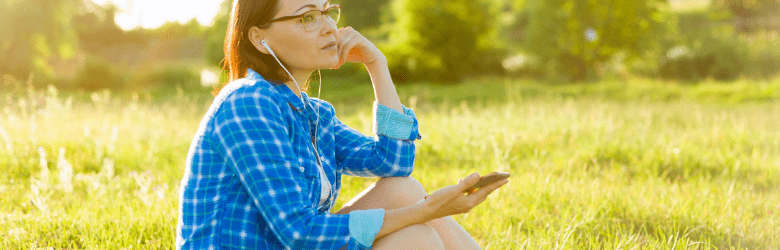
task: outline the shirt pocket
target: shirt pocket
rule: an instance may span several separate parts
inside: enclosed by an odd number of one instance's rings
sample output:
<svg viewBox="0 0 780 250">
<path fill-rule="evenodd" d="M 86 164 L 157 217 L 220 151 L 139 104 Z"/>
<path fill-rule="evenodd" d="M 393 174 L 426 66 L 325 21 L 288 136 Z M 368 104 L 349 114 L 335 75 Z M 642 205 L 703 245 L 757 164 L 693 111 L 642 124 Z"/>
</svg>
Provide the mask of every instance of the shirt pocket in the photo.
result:
<svg viewBox="0 0 780 250">
<path fill-rule="evenodd" d="M 301 171 L 304 177 L 306 183 L 304 183 L 306 189 L 302 191 L 307 192 L 311 204 L 316 204 L 314 200 L 318 201 L 319 197 L 319 192 L 321 192 L 320 188 L 321 189 L 319 181 L 319 175 L 318 171 L 317 166 L 313 164 L 309 161 L 304 160 L 302 164 L 299 167 L 299 171 Z"/>
</svg>

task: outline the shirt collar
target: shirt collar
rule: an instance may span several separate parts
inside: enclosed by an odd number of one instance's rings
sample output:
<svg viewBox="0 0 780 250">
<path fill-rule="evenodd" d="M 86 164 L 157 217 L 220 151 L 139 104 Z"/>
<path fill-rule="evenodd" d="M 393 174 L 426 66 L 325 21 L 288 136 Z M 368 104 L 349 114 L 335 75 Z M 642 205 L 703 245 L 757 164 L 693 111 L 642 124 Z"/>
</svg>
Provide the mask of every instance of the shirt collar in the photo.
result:
<svg viewBox="0 0 780 250">
<path fill-rule="evenodd" d="M 256 80 L 267 81 L 282 95 L 284 99 L 296 112 L 301 114 L 305 116 L 310 120 L 314 121 L 317 118 L 312 106 L 311 107 L 311 102 L 308 96 L 305 92 L 300 92 L 307 104 L 304 109 L 304 105 L 301 101 L 301 98 L 296 95 L 289 87 L 282 82 L 276 81 L 270 81 L 266 80 L 260 75 L 256 72 L 249 68 L 248 70 L 247 78 Z"/>
</svg>

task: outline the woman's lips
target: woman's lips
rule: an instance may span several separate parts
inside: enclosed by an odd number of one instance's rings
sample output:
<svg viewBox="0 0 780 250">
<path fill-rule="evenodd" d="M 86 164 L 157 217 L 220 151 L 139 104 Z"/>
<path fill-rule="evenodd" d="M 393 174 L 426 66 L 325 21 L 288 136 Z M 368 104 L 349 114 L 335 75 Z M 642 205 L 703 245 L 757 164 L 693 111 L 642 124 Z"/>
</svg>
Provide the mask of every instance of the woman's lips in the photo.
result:
<svg viewBox="0 0 780 250">
<path fill-rule="evenodd" d="M 326 50 L 335 50 L 337 47 L 335 42 L 332 42 L 330 43 L 321 49 Z"/>
</svg>

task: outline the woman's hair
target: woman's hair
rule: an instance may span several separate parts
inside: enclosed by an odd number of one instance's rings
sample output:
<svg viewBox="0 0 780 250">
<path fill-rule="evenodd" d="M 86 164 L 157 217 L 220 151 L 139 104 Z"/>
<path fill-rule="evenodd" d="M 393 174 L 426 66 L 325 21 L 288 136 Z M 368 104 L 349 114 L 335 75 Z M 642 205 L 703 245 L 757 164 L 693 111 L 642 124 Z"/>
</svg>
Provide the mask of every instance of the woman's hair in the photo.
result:
<svg viewBox="0 0 780 250">
<path fill-rule="evenodd" d="M 281 82 L 291 80 L 272 55 L 262 53 L 256 49 L 249 39 L 248 32 L 251 27 L 256 26 L 262 29 L 269 28 L 272 24 L 268 23 L 276 14 L 279 10 L 279 0 L 233 0 L 232 8 L 226 34 L 224 45 L 224 51 L 225 57 L 222 62 L 223 69 L 228 71 L 229 82 L 245 77 L 248 69 L 252 69 L 271 82 L 276 81 Z M 224 83 L 219 87 L 215 87 L 215 95 L 228 83 Z"/>
</svg>

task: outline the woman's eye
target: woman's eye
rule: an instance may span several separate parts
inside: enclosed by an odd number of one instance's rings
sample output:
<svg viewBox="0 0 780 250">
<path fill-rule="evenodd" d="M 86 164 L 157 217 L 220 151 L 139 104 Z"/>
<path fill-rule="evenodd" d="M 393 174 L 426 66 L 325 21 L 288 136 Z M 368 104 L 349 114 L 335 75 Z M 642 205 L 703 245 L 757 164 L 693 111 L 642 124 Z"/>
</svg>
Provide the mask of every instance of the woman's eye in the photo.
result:
<svg viewBox="0 0 780 250">
<path fill-rule="evenodd" d="M 304 23 L 316 21 L 314 20 L 316 19 L 313 14 L 307 14 L 303 16 L 303 21 Z"/>
</svg>

